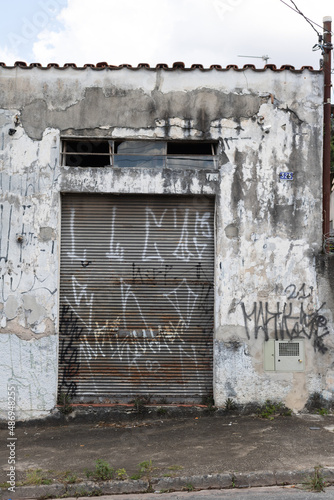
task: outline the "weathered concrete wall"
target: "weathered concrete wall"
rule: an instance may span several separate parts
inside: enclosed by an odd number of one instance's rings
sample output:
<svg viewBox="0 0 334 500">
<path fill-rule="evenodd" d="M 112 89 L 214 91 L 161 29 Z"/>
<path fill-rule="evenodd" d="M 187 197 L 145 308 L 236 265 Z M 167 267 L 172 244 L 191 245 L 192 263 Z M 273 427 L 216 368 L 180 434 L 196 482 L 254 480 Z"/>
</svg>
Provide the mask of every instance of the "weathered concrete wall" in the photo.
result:
<svg viewBox="0 0 334 500">
<path fill-rule="evenodd" d="M 0 334 L 1 364 L 1 372 L 3 381 L 0 385 L 0 400 L 7 403 L 7 390 L 7 386 L 15 386 L 15 395 L 18 406 L 18 416 L 22 419 L 28 419 L 34 416 L 45 416 L 49 414 L 49 410 L 54 407 L 57 394 L 57 363 L 58 337 L 54 335 L 43 337 L 37 340 L 24 341 L 14 334 Z M 2 409 L 4 416 L 7 404 Z"/>
<path fill-rule="evenodd" d="M 58 308 L 60 192 L 180 194 L 216 195 L 216 231 L 214 396 L 219 406 L 229 397 L 240 403 L 259 402 L 269 398 L 283 401 L 294 410 L 302 409 L 312 393 L 317 392 L 331 400 L 333 391 L 333 295 L 326 269 L 316 264 L 321 250 L 322 73 L 307 71 L 220 71 L 108 70 L 6 69 L 0 70 L 1 178 L 1 320 L 0 343 L 9 360 L 4 361 L 10 382 L 20 384 L 24 375 L 25 388 L 18 391 L 18 404 L 23 418 L 46 414 L 55 405 L 58 361 L 57 338 L 59 315 Z M 148 169 L 80 169 L 61 167 L 59 163 L 60 136 L 159 139 L 218 140 L 220 145 L 220 168 L 214 172 Z M 295 373 L 265 372 L 263 366 L 263 344 L 269 338 L 288 339 L 301 336 L 305 342 L 306 371 Z M 279 181 L 280 171 L 294 172 L 294 181 Z M 4 416 L 6 412 L 6 390 L 3 385 L 0 400 Z M 18 369 L 21 353 L 30 358 L 23 370 Z M 44 348 L 48 351 L 47 364 L 40 364 Z"/>
</svg>

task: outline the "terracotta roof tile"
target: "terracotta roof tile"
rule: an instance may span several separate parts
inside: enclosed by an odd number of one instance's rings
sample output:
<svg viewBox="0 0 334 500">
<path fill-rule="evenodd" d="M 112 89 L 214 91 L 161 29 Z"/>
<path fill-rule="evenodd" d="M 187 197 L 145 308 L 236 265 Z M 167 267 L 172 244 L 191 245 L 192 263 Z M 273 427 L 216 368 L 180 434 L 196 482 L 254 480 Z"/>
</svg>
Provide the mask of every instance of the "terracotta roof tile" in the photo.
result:
<svg viewBox="0 0 334 500">
<path fill-rule="evenodd" d="M 4 62 L 0 62 L 0 67 L 8 69 L 17 67 L 27 69 L 37 68 L 44 69 L 50 69 L 52 68 L 62 70 L 69 68 L 72 68 L 78 70 L 90 69 L 95 70 L 118 70 L 124 68 L 133 70 L 146 69 L 151 71 L 160 70 L 172 71 L 179 70 L 189 71 L 196 70 L 208 71 L 212 70 L 223 71 L 233 70 L 237 71 L 252 70 L 258 72 L 269 70 L 278 72 L 286 70 L 297 72 L 305 70 L 316 72 L 322 71 L 321 69 L 316 70 L 311 66 L 306 65 L 298 69 L 291 65 L 286 64 L 278 68 L 273 64 L 267 64 L 262 68 L 257 68 L 252 64 L 246 64 L 241 68 L 234 64 L 227 65 L 224 69 L 220 64 L 214 64 L 207 68 L 206 68 L 201 64 L 193 64 L 189 67 L 186 67 L 184 62 L 174 62 L 171 67 L 164 63 L 158 63 L 155 67 L 151 67 L 148 63 L 139 63 L 136 67 L 129 64 L 111 65 L 106 62 L 98 62 L 97 64 L 87 63 L 80 67 L 73 63 L 65 63 L 62 67 L 57 63 L 48 63 L 45 67 L 40 63 L 30 63 L 30 65 L 23 61 L 16 61 L 13 66 L 7 66 Z"/>
</svg>

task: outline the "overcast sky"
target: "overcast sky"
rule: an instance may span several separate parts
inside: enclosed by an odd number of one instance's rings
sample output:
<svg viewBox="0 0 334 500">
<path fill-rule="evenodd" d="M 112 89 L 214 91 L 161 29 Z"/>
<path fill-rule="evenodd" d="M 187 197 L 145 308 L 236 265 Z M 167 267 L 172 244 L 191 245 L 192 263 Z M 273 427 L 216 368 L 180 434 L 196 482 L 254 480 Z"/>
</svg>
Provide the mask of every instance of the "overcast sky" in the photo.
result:
<svg viewBox="0 0 334 500">
<path fill-rule="evenodd" d="M 200 63 L 207 67 L 213 64 L 235 64 L 242 66 L 247 63 L 252 63 L 259 67 L 263 67 L 261 56 L 269 55 L 269 63 L 278 65 L 291 64 L 298 68 L 304 65 L 312 65 L 315 69 L 319 68 L 320 51 L 312 51 L 312 47 L 317 43 L 317 35 L 307 21 L 278 0 L 15 0 L 9 1 L 1 0 L 0 35 L 0 60 L 11 66 L 16 60 L 43 63 L 56 62 L 62 65 L 67 62 L 73 62 L 79 65 L 104 61 L 114 65 L 125 63 L 136 65 L 144 61 L 152 65 L 182 61 L 189 67 L 192 63 Z M 322 26 L 324 16 L 334 16 L 334 0 L 295 0 L 296 5 L 308 18 Z M 243 58 L 238 55 L 258 56 L 259 59 Z M 291 0 L 284 1 L 292 6 Z"/>
</svg>

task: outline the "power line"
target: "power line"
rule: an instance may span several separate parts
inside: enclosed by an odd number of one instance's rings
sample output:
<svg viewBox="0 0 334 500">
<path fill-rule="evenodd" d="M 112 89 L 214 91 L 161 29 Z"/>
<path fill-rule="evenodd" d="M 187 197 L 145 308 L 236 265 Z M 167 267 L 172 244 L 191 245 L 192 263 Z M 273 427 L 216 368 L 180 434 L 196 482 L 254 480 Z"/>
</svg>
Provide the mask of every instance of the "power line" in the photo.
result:
<svg viewBox="0 0 334 500">
<path fill-rule="evenodd" d="M 285 2 L 284 0 L 280 0 L 282 3 L 295 12 L 303 16 L 311 25 L 318 35 L 319 36 L 321 36 L 318 32 L 314 27 L 313 24 L 321 29 L 323 29 L 323 27 L 304 15 L 298 8 L 299 7 L 294 8 L 290 5 Z M 333 34 L 334 34 L 333 31 L 327 31 Z M 293 0 L 289 0 L 291 1 Z"/>
<path fill-rule="evenodd" d="M 290 0 L 290 1 L 294 6 L 298 13 L 309 23 L 313 30 L 317 33 L 318 37 L 321 36 L 319 32 L 315 29 L 312 22 L 302 13 L 293 0 Z"/>
</svg>

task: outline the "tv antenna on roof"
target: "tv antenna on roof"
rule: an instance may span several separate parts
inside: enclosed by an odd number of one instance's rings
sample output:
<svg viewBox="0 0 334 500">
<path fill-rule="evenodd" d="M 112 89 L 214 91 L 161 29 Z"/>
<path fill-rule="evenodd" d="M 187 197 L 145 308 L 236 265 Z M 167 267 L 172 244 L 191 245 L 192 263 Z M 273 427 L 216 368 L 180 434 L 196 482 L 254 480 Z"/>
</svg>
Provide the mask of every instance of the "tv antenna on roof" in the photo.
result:
<svg viewBox="0 0 334 500">
<path fill-rule="evenodd" d="M 264 60 L 266 65 L 268 61 L 268 59 L 269 59 L 271 58 L 267 55 L 259 56 L 240 55 L 238 55 L 238 57 L 253 58 L 258 58 L 263 60 L 263 62 Z"/>
</svg>

